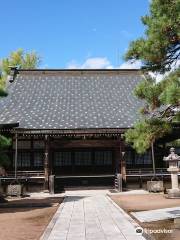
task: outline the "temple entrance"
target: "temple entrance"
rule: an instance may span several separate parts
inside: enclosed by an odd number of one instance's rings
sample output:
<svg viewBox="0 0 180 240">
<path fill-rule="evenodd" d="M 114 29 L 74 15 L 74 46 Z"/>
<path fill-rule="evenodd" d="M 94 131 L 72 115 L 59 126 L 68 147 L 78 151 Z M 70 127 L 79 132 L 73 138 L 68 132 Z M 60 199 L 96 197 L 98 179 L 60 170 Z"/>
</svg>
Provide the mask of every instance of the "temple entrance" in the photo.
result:
<svg viewBox="0 0 180 240">
<path fill-rule="evenodd" d="M 90 176 L 88 175 L 107 174 L 114 174 L 115 172 L 115 166 L 114 162 L 113 151 L 112 150 L 96 149 L 73 149 L 69 150 L 56 150 L 53 154 L 53 166 L 54 174 L 62 176 L 67 175 L 75 175 L 73 176 L 81 175 Z"/>
<path fill-rule="evenodd" d="M 115 168 L 113 152 L 112 150 L 99 149 L 72 149 L 67 150 L 55 151 L 53 155 L 53 164 L 54 164 L 53 168 L 55 176 L 55 190 L 57 191 L 71 187 L 81 188 L 84 187 L 91 187 L 95 188 L 105 186 L 113 186 L 114 180 Z"/>
</svg>

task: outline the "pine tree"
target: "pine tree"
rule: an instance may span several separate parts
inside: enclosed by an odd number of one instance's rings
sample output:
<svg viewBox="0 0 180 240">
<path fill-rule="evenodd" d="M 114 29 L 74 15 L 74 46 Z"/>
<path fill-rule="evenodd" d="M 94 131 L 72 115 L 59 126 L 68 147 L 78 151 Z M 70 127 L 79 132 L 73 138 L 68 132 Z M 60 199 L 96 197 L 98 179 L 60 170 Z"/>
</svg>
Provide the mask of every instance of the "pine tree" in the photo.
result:
<svg viewBox="0 0 180 240">
<path fill-rule="evenodd" d="M 134 60 L 141 59 L 144 68 L 149 70 L 163 73 L 167 71 L 171 70 L 172 66 L 179 60 L 180 56 L 180 0 L 152 0 L 150 6 L 150 10 L 148 15 L 142 17 L 142 22 L 145 27 L 145 32 L 144 36 L 136 40 L 131 42 L 128 50 L 125 56 L 126 60 Z"/>
<path fill-rule="evenodd" d="M 38 67 L 40 63 L 40 58 L 37 53 L 33 52 L 27 53 L 22 50 L 24 49 L 18 49 L 18 50 L 11 53 L 8 57 L 1 60 L 0 69 L 0 97 L 6 97 L 7 95 L 6 89 L 5 88 L 5 84 L 7 76 L 10 72 L 10 66 L 16 67 L 20 69 L 21 68 L 27 69 L 29 68 L 33 69 Z M 5 150 L 10 144 L 11 143 L 10 139 L 9 139 L 4 136 L 0 135 L 0 166 L 7 166 L 9 162 L 8 159 L 7 154 L 6 156 Z"/>
<path fill-rule="evenodd" d="M 159 73 L 165 73 L 163 80 L 158 82 L 149 75 L 135 88 L 134 93 L 137 97 L 145 102 L 144 107 L 140 110 L 141 116 L 141 120 L 135 124 L 134 128 L 129 130 L 125 134 L 125 138 L 128 143 L 131 143 L 138 153 L 144 153 L 155 141 L 157 139 L 172 131 L 172 126 L 174 122 L 180 123 L 180 70 L 179 66 L 180 56 L 180 0 L 152 0 L 150 6 L 150 11 L 149 15 L 142 17 L 142 21 L 146 28 L 145 36 L 130 43 L 130 45 L 125 57 L 126 60 L 130 60 L 132 61 L 141 59 L 142 63 L 142 68 L 148 71 Z"/>
</svg>

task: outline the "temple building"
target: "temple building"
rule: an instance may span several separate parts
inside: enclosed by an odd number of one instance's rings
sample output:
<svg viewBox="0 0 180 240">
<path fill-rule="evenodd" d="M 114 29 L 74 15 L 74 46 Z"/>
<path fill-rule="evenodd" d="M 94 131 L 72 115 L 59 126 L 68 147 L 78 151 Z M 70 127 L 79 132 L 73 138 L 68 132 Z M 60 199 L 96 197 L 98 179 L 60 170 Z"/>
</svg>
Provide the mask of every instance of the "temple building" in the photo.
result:
<svg viewBox="0 0 180 240">
<path fill-rule="evenodd" d="M 28 178 L 35 182 L 43 182 L 46 189 L 48 188 L 49 175 L 55 175 L 57 188 L 59 183 L 60 187 L 73 186 L 88 186 L 113 185 L 115 174 L 121 173 L 125 182 L 129 171 L 152 168 L 151 153 L 150 151 L 143 155 L 139 155 L 129 146 L 124 141 L 123 135 L 126 130 L 133 127 L 134 123 L 139 120 L 139 108 L 144 104 L 133 95 L 133 91 L 135 87 L 144 77 L 140 70 L 124 70 L 120 69 L 110 70 L 86 70 L 82 69 L 72 70 L 47 69 L 27 70 L 19 70 L 15 68 L 11 70 L 11 74 L 7 88 L 8 96 L 0 99 L 0 129 L 1 133 L 12 138 L 12 146 L 8 149 L 8 153 L 11 163 L 8 169 L 9 174 L 15 174 L 20 177 Z M 161 160 L 158 167 L 162 167 L 164 163 Z"/>
</svg>

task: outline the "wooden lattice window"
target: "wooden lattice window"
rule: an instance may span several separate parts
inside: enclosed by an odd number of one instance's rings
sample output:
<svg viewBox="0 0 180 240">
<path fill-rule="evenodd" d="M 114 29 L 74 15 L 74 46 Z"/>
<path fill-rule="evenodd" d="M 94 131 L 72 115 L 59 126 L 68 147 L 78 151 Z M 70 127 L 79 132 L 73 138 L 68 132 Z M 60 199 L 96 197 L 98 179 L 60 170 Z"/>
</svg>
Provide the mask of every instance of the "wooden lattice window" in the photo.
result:
<svg viewBox="0 0 180 240">
<path fill-rule="evenodd" d="M 75 152 L 75 165 L 84 166 L 92 165 L 91 164 L 91 152 L 85 151 L 86 152 L 77 151 L 79 152 Z"/>
<path fill-rule="evenodd" d="M 43 152 L 35 152 L 34 155 L 34 165 L 35 167 L 39 167 L 43 166 L 44 156 Z"/>
<path fill-rule="evenodd" d="M 55 152 L 54 155 L 54 165 L 57 166 L 70 166 L 72 163 L 71 156 L 71 152 Z"/>
<path fill-rule="evenodd" d="M 125 152 L 124 158 L 126 162 L 126 164 L 132 165 L 133 163 L 133 157 L 134 159 L 133 152 L 130 150 L 129 150 Z"/>
<path fill-rule="evenodd" d="M 141 154 L 135 154 L 135 164 L 139 165 L 142 164 L 151 164 L 152 162 L 151 152 L 149 151 L 148 151 L 144 154 L 139 155 Z"/>
<path fill-rule="evenodd" d="M 18 152 L 17 159 L 17 166 L 20 167 L 30 167 L 31 163 L 31 156 L 30 152 Z"/>
<path fill-rule="evenodd" d="M 17 148 L 20 149 L 30 149 L 31 147 L 31 141 L 22 140 L 18 140 L 18 143 Z M 13 143 L 13 148 L 15 151 L 16 145 L 15 140 Z"/>
<path fill-rule="evenodd" d="M 40 140 L 35 140 L 33 143 L 34 150 L 35 149 L 44 149 L 44 141 Z"/>
<path fill-rule="evenodd" d="M 110 151 L 96 151 L 95 154 L 95 165 L 103 166 L 104 165 L 112 165 L 112 152 Z"/>
</svg>

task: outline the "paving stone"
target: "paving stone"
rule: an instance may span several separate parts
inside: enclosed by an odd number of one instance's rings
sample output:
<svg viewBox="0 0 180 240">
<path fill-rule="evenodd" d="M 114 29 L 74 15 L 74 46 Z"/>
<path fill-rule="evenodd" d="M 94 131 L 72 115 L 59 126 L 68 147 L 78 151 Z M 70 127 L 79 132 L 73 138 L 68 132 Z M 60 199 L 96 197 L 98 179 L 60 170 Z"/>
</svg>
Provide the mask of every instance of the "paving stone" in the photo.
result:
<svg viewBox="0 0 180 240">
<path fill-rule="evenodd" d="M 143 211 L 137 212 L 132 212 L 131 214 L 135 217 L 141 222 L 149 222 L 163 220 L 167 219 L 171 219 L 180 218 L 180 207 L 173 207 L 171 208 L 166 208 L 154 210 Z"/>
<path fill-rule="evenodd" d="M 101 192 L 89 191 L 85 191 L 85 194 L 76 192 L 68 193 L 68 195 L 65 199 L 63 209 L 61 206 L 61 212 L 59 212 L 58 219 L 57 218 L 51 232 L 48 237 L 41 239 L 42 240 L 144 240 L 144 238 L 135 234 L 135 226 L 132 219 L 121 209 L 116 207 L 106 196 L 107 191 Z"/>
</svg>

